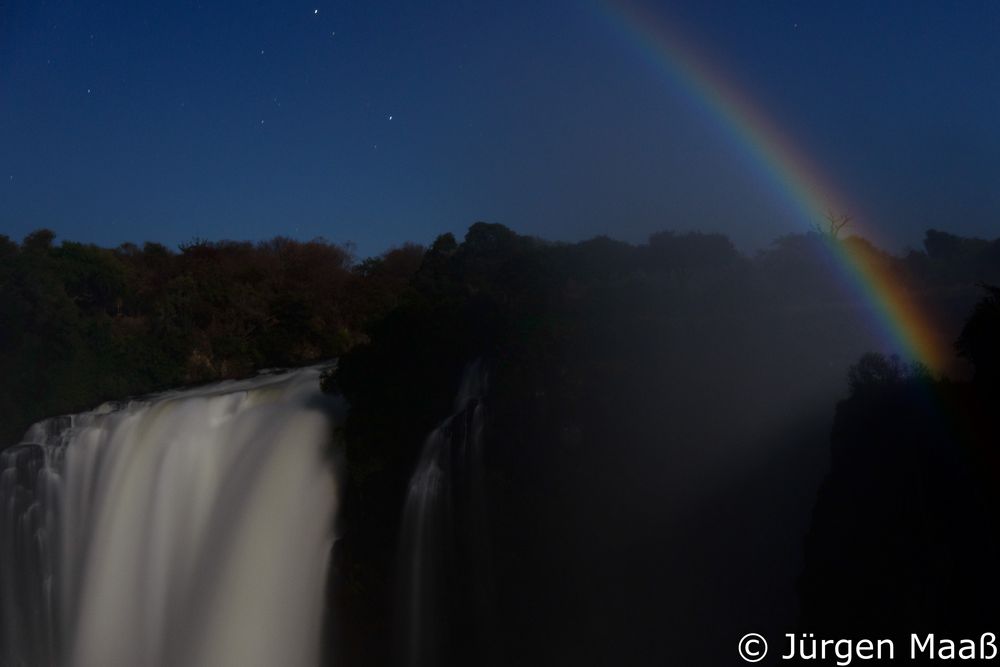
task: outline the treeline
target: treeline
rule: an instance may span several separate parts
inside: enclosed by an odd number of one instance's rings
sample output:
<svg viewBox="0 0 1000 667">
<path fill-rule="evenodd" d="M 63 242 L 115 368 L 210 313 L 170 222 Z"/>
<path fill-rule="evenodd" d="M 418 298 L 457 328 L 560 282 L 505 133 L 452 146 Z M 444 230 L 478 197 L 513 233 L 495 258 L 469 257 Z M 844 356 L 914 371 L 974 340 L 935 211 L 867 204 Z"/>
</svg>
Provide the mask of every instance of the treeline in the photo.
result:
<svg viewBox="0 0 1000 667">
<path fill-rule="evenodd" d="M 367 338 L 368 327 L 376 326 L 415 285 L 410 281 L 424 262 L 424 249 L 411 243 L 359 262 L 348 246 L 320 240 L 302 242 L 280 237 L 260 243 L 194 240 L 174 250 L 153 242 L 109 248 L 69 241 L 57 242 L 53 233 L 43 228 L 18 243 L 0 234 L 0 370 L 5 382 L 0 397 L 0 439 L 10 443 L 33 420 L 58 413 L 84 409 L 100 401 L 184 384 L 241 376 L 269 366 L 293 366 L 338 356 Z M 829 260 L 818 248 L 818 235 L 785 236 L 753 259 L 740 255 L 723 236 L 661 233 L 640 247 L 601 238 L 575 245 L 550 244 L 520 236 L 516 243 L 534 250 L 523 255 L 536 262 L 551 259 L 582 276 L 565 276 L 581 284 L 645 273 L 701 290 L 738 270 L 754 269 L 784 300 L 825 302 L 831 287 L 830 274 L 816 268 Z M 968 306 L 968 285 L 1000 265 L 1000 244 L 930 231 L 923 250 L 896 259 L 856 239 L 876 261 L 891 263 L 948 312 L 957 313 Z M 545 276 L 530 270 L 520 275 L 498 276 L 496 287 L 515 289 Z M 477 225 L 461 252 L 483 254 L 474 247 L 486 226 Z M 425 277 L 440 258 L 440 246 L 422 271 Z M 475 272 L 485 277 L 492 268 L 483 264 Z"/>
<path fill-rule="evenodd" d="M 186 384 L 248 375 L 261 368 L 302 365 L 338 356 L 364 337 L 365 325 L 389 309 L 421 262 L 422 248 L 409 244 L 358 264 L 348 247 L 320 240 L 301 242 L 281 237 L 260 243 L 192 241 L 173 251 L 158 243 L 126 244 L 113 249 L 67 241 L 57 244 L 53 232 L 40 229 L 18 244 L 0 235 L 0 442 L 9 446 L 35 419 L 90 408 L 99 402 Z"/>
</svg>

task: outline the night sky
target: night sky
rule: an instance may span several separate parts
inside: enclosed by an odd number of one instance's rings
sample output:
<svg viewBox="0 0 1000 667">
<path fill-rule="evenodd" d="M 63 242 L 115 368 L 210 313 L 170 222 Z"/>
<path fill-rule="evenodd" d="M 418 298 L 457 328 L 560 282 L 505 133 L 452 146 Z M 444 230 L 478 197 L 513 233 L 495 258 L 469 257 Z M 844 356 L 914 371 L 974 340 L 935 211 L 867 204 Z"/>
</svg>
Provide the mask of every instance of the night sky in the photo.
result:
<svg viewBox="0 0 1000 667">
<path fill-rule="evenodd" d="M 460 232 L 477 219 L 503 223 L 520 232 L 569 241 L 602 233 L 637 242 L 658 229 L 700 229 L 727 233 L 744 249 L 758 248 L 783 233 L 804 228 L 773 189 L 762 184 L 762 169 L 617 21 L 608 1 L 415 2 L 326 0 L 229 3 L 181 0 L 157 3 L 0 0 L 0 232 L 16 238 L 44 225 L 65 238 L 115 245 L 126 240 L 257 239 L 278 235 L 354 242 L 363 256 L 409 240 L 426 243 L 443 231 Z M 899 249 L 917 245 L 928 227 L 995 238 L 1000 222 L 1000 2 L 697 2 L 646 2 L 727 74 L 858 207 L 852 211 Z"/>
</svg>

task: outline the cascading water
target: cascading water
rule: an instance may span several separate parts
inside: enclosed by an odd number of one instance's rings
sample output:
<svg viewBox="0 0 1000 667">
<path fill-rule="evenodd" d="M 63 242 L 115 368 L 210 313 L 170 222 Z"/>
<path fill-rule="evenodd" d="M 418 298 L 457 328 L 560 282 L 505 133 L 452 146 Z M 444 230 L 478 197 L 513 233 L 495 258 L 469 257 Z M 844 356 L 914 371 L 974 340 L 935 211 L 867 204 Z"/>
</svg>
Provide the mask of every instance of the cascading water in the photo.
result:
<svg viewBox="0 0 1000 667">
<path fill-rule="evenodd" d="M 484 490 L 483 449 L 485 410 L 482 401 L 487 389 L 487 374 L 481 362 L 474 362 L 465 369 L 452 414 L 428 436 L 410 482 L 403 514 L 400 545 L 400 616 L 402 663 L 413 667 L 454 664 L 487 664 L 489 651 L 486 634 L 490 626 L 491 577 L 487 509 Z"/>
<path fill-rule="evenodd" d="M 328 446 L 340 403 L 319 391 L 320 367 L 169 393 L 38 423 L 30 429 L 22 444 L 0 453 L 0 664 L 4 667 L 238 667 L 311 666 L 319 664 L 328 562 L 333 539 L 337 484 Z"/>
</svg>

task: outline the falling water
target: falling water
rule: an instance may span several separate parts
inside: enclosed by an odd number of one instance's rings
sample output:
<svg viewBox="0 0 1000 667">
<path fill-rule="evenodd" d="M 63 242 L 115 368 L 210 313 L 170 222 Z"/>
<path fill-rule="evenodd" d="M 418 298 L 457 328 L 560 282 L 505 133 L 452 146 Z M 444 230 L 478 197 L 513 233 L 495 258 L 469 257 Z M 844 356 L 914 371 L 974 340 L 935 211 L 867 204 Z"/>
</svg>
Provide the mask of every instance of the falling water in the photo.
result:
<svg viewBox="0 0 1000 667">
<path fill-rule="evenodd" d="M 489 651 L 484 633 L 489 627 L 490 576 L 486 502 L 484 493 L 483 450 L 485 411 L 482 400 L 486 392 L 487 375 L 481 363 L 476 361 L 466 368 L 454 405 L 453 413 L 428 436 L 410 482 L 403 514 L 400 557 L 400 626 L 404 636 L 400 644 L 403 664 L 415 667 L 450 664 L 484 664 Z"/>
<path fill-rule="evenodd" d="M 319 663 L 327 561 L 332 544 L 336 497 L 334 470 L 327 453 L 337 402 L 319 392 L 319 367 L 170 393 L 41 422 L 30 429 L 23 443 L 0 454 L 0 663 L 4 667 L 238 667 L 311 666 Z"/>
</svg>

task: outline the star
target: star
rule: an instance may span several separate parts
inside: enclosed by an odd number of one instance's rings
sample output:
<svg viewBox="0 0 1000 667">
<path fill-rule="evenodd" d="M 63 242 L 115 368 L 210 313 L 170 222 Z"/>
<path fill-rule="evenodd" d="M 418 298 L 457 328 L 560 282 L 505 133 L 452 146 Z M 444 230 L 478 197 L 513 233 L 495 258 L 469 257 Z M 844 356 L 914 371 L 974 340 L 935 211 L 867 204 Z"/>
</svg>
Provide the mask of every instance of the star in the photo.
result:
<svg viewBox="0 0 1000 667">
<path fill-rule="evenodd" d="M 314 9 L 314 15 L 318 15 L 319 11 L 319 9 Z"/>
<path fill-rule="evenodd" d="M 388 120 L 390 120 L 390 122 L 393 118 L 392 114 L 388 115 Z"/>
</svg>

